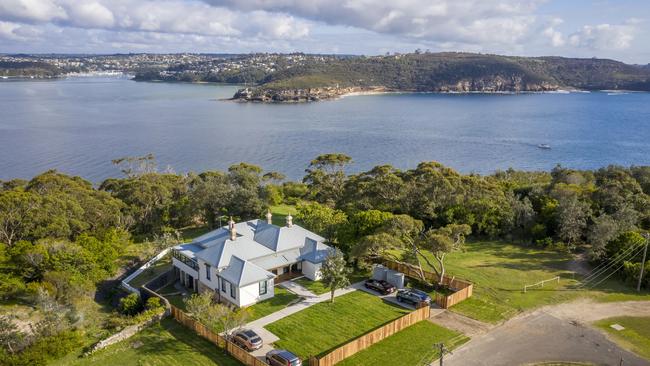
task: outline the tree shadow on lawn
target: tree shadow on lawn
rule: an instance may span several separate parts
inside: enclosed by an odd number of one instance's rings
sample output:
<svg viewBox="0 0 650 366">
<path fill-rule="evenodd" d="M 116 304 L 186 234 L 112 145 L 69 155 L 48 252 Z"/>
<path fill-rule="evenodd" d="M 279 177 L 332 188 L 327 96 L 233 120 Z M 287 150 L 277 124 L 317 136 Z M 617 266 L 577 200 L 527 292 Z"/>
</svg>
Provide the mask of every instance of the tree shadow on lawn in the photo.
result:
<svg viewBox="0 0 650 366">
<path fill-rule="evenodd" d="M 553 261 L 551 262 L 538 263 L 532 262 L 494 262 L 487 264 L 482 264 L 467 266 L 469 268 L 493 268 L 491 267 L 504 268 L 523 272 L 536 271 L 562 271 L 560 275 L 570 275 L 575 273 L 566 269 L 566 261 Z"/>
<path fill-rule="evenodd" d="M 181 354 L 193 351 L 213 361 L 219 365 L 241 365 L 229 356 L 223 349 L 219 348 L 208 340 L 202 338 L 198 335 L 174 320 L 170 319 L 163 319 L 160 324 L 153 327 L 159 327 L 168 332 L 173 337 L 169 338 L 164 338 L 159 335 L 158 329 L 152 328 L 146 329 L 150 333 L 146 335 L 151 340 L 146 340 L 144 344 L 137 348 L 137 352 L 145 356 L 150 354 L 178 358 Z M 214 352 L 210 352 L 213 348 Z"/>
</svg>

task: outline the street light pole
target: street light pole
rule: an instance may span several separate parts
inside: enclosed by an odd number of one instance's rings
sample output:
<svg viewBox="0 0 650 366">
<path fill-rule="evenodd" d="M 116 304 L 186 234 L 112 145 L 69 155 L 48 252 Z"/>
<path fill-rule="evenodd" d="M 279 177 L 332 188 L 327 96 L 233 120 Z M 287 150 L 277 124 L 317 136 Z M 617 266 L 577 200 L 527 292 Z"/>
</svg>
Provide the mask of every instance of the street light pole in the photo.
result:
<svg viewBox="0 0 650 366">
<path fill-rule="evenodd" d="M 646 241 L 642 259 L 641 266 L 638 283 L 637 286 L 637 292 L 640 292 L 641 288 L 642 280 L 644 275 L 645 267 L 646 255 L 647 257 L 648 244 L 650 240 L 650 234 L 648 233 L 644 234 Z"/>
</svg>

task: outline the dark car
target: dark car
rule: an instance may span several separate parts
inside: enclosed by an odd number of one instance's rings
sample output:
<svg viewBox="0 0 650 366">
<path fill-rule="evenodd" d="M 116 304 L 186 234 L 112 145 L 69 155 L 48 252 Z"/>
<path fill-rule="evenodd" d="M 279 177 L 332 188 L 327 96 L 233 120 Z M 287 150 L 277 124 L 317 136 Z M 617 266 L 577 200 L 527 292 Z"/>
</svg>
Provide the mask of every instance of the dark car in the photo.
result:
<svg viewBox="0 0 650 366">
<path fill-rule="evenodd" d="M 367 279 L 364 284 L 367 289 L 371 289 L 385 295 L 388 294 L 392 293 L 397 289 L 393 285 L 384 280 Z"/>
<path fill-rule="evenodd" d="M 427 293 L 420 290 L 414 289 L 401 289 L 397 291 L 396 298 L 398 302 L 404 302 L 411 303 L 415 305 L 422 302 L 429 304 L 431 303 L 431 297 Z"/>
<path fill-rule="evenodd" d="M 266 361 L 269 365 L 274 366 L 302 366 L 301 360 L 294 354 L 286 350 L 271 350 L 266 355 Z"/>
<path fill-rule="evenodd" d="M 234 343 L 243 348 L 249 351 L 257 350 L 263 346 L 263 342 L 261 338 L 258 334 L 251 330 L 244 329 L 238 331 L 234 333 L 232 339 Z"/>
</svg>

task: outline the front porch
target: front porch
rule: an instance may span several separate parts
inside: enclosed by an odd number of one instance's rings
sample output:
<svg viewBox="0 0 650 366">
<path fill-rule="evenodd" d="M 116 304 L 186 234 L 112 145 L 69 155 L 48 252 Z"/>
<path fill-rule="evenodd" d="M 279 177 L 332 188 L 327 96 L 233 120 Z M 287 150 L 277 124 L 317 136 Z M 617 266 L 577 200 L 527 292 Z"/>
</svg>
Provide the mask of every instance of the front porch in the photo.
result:
<svg viewBox="0 0 650 366">
<path fill-rule="evenodd" d="M 302 262 L 298 262 L 286 266 L 275 268 L 269 271 L 276 275 L 274 280 L 275 284 L 277 284 L 297 278 L 303 276 L 302 269 Z"/>
</svg>

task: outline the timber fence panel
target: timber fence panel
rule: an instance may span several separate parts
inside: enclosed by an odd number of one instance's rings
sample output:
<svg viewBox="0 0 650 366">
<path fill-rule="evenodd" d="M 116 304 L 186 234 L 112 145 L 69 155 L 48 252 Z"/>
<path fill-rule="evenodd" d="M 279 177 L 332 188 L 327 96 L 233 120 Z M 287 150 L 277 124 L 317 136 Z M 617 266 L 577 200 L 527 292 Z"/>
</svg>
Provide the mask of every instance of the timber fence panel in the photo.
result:
<svg viewBox="0 0 650 366">
<path fill-rule="evenodd" d="M 332 366 L 353 355 L 418 322 L 429 318 L 430 314 L 430 307 L 426 306 L 418 309 L 381 327 L 370 332 L 342 346 L 335 349 L 319 359 L 312 357 L 309 360 L 309 366 Z"/>
<path fill-rule="evenodd" d="M 174 319 L 181 324 L 197 333 L 201 337 L 206 339 L 217 346 L 226 350 L 231 356 L 247 366 L 268 366 L 268 364 L 249 353 L 245 350 L 234 343 L 215 333 L 199 322 L 195 320 L 178 308 L 172 305 L 171 308 L 171 313 Z"/>
<path fill-rule="evenodd" d="M 428 281 L 436 283 L 440 282 L 445 286 L 455 291 L 448 296 L 437 294 L 433 300 L 441 308 L 446 309 L 472 296 L 473 294 L 473 284 L 468 281 L 444 275 L 441 282 L 439 276 L 433 272 L 425 271 L 420 272 L 418 268 L 409 264 L 397 262 L 391 260 L 387 260 L 382 264 L 388 268 L 405 274 L 405 276 L 413 278 L 421 278 L 422 274 Z"/>
</svg>

